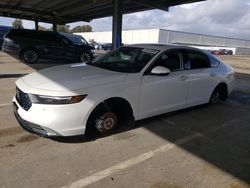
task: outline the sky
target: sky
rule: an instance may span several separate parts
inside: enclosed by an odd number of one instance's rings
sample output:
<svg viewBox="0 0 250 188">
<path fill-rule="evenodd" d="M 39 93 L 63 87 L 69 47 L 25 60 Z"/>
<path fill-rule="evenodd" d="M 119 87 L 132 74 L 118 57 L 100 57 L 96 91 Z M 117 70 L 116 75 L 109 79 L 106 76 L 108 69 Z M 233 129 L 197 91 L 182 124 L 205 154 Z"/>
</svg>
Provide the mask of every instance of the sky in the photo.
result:
<svg viewBox="0 0 250 188">
<path fill-rule="evenodd" d="M 159 10 L 144 11 L 139 13 L 127 14 L 123 16 L 123 30 L 136 29 L 151 29 L 158 28 L 203 34 L 246 39 L 250 41 L 250 0 L 206 0 L 208 1 L 172 7 L 166 12 Z M 86 24 L 90 24 L 94 31 L 108 31 L 112 29 L 112 17 L 106 17 L 108 18 L 97 19 L 90 22 L 91 23 L 81 22 L 73 23 L 69 24 L 71 28 L 77 25 Z M 4 25 L 11 26 L 13 19 L 0 17 L 0 25 Z M 25 28 L 34 28 L 34 22 L 25 20 L 23 23 Z M 47 27 L 51 27 L 51 25 L 42 23 L 40 25 Z"/>
</svg>

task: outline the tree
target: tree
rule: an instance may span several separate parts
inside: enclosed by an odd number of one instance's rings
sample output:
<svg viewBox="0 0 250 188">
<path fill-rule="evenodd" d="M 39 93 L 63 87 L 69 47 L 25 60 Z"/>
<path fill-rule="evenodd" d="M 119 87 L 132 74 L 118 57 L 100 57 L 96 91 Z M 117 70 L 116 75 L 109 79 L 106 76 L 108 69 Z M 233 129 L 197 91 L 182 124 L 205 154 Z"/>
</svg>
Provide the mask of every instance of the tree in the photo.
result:
<svg viewBox="0 0 250 188">
<path fill-rule="evenodd" d="M 68 25 L 57 25 L 57 32 L 59 32 L 70 33 L 71 31 L 70 30 L 70 26 Z M 53 25 L 50 29 L 47 30 L 52 31 L 53 31 Z"/>
<path fill-rule="evenodd" d="M 62 32 L 69 33 L 70 31 L 70 26 L 68 25 L 57 25 L 57 30 L 58 32 Z"/>
<path fill-rule="evenodd" d="M 39 25 L 38 28 L 39 31 L 49 31 L 50 29 L 44 27 Z"/>
<path fill-rule="evenodd" d="M 13 28 L 19 29 L 23 29 L 23 27 L 24 29 L 23 24 L 21 19 L 15 19 L 12 24 Z"/>
<path fill-rule="evenodd" d="M 82 30 L 81 26 L 77 26 L 75 27 L 71 30 L 73 33 L 77 33 L 82 32 Z"/>
<path fill-rule="evenodd" d="M 84 25 L 84 32 L 92 32 L 92 27 L 89 25 Z"/>
<path fill-rule="evenodd" d="M 85 32 L 92 32 L 92 27 L 89 25 L 81 25 L 83 26 L 78 26 L 74 27 L 71 31 L 74 33 Z"/>
</svg>

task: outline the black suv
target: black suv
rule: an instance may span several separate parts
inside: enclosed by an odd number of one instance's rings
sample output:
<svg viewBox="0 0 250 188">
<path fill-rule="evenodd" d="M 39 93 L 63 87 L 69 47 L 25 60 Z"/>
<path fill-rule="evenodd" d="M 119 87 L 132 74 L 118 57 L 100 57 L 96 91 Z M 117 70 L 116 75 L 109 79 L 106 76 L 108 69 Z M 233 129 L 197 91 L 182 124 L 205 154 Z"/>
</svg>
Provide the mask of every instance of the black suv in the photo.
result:
<svg viewBox="0 0 250 188">
<path fill-rule="evenodd" d="M 72 34 L 55 32 L 47 31 L 40 31 L 21 29 L 12 29 L 5 35 L 3 45 L 3 49 L 2 50 L 12 56 L 17 57 L 25 61 L 26 63 L 31 64 L 36 63 L 39 59 L 56 60 L 75 62 L 90 62 L 94 58 L 93 53 L 94 48 L 90 46 L 86 40 L 82 37 L 78 35 L 74 35 Z"/>
<path fill-rule="evenodd" d="M 1 50 L 3 42 L 3 38 L 6 33 L 12 28 L 10 27 L 4 26 L 0 26 L 0 50 Z"/>
</svg>

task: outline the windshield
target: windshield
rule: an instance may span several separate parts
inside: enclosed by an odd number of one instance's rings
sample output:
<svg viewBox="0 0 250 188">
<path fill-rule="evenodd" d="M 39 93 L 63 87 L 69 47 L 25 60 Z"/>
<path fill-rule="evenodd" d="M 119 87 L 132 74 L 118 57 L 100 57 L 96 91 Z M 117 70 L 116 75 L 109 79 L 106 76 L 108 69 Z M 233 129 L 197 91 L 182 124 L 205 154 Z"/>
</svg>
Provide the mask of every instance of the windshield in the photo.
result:
<svg viewBox="0 0 250 188">
<path fill-rule="evenodd" d="M 65 33 L 60 33 L 68 39 L 75 44 L 80 45 L 87 45 L 88 43 L 82 36 L 78 35 L 69 34 Z"/>
<path fill-rule="evenodd" d="M 128 73 L 135 73 L 140 72 L 143 68 L 159 51 L 157 50 L 144 48 L 128 47 L 122 47 L 115 50 L 103 57 L 90 64 L 101 68 L 107 69 L 112 71 Z"/>
</svg>

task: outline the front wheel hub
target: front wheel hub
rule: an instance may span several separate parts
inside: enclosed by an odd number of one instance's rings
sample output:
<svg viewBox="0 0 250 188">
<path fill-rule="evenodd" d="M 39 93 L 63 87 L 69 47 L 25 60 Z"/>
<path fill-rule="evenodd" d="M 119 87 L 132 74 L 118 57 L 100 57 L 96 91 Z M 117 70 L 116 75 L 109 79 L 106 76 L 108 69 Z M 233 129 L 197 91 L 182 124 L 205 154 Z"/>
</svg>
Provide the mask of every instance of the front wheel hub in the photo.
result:
<svg viewBox="0 0 250 188">
<path fill-rule="evenodd" d="M 116 115 L 112 112 L 108 112 L 106 113 L 105 113 L 96 120 L 95 125 L 95 126 L 99 132 L 103 133 L 106 132 L 113 130 L 117 125 L 117 119 Z"/>
</svg>

